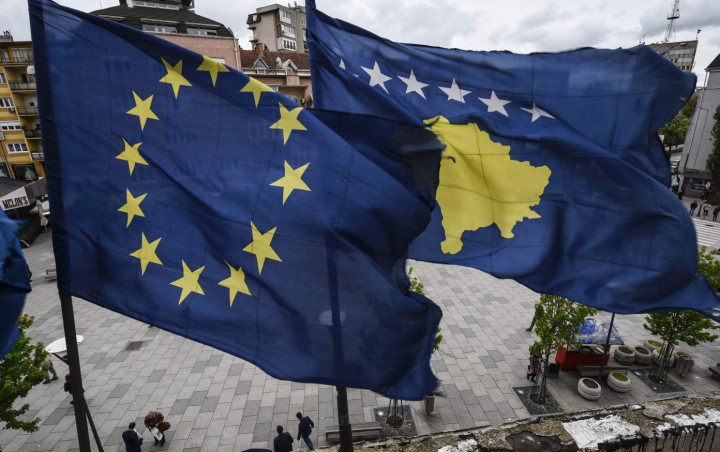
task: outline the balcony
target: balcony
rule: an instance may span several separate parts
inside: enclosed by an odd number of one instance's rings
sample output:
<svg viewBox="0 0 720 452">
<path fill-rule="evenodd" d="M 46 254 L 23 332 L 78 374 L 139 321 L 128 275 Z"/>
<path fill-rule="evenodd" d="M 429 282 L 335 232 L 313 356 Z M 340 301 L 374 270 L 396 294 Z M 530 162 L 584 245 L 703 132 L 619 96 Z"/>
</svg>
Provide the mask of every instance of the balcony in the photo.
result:
<svg viewBox="0 0 720 452">
<path fill-rule="evenodd" d="M 41 138 L 41 131 L 38 127 L 37 129 L 27 130 L 23 131 L 25 132 L 25 137 L 29 139 Z"/>
<path fill-rule="evenodd" d="M 17 111 L 19 115 L 23 116 L 32 115 L 38 115 L 38 107 L 36 106 L 16 106 Z"/>
<path fill-rule="evenodd" d="M 25 57 L 0 57 L 0 65 L 28 65 L 33 64 L 34 59 L 32 55 Z"/>
<path fill-rule="evenodd" d="M 34 82 L 24 82 L 10 81 L 9 83 L 11 90 L 16 91 L 21 91 L 36 90 L 37 88 L 36 83 Z"/>
<path fill-rule="evenodd" d="M 32 151 L 31 154 L 33 161 L 44 161 L 44 152 L 36 152 Z"/>
</svg>

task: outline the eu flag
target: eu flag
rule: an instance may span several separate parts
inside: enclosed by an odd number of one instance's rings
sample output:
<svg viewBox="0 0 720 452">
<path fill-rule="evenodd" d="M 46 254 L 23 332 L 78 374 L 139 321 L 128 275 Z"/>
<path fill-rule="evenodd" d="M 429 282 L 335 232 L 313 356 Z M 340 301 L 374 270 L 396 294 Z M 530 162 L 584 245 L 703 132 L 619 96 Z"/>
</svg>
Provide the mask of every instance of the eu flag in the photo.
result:
<svg viewBox="0 0 720 452">
<path fill-rule="evenodd" d="M 19 225 L 17 221 L 8 219 L 4 211 L 0 211 L 0 309 L 2 309 L 2 316 L 0 316 L 0 360 L 8 353 L 20 336 L 20 332 L 17 326 L 17 321 L 22 312 L 27 292 L 31 290 L 28 279 L 28 268 L 23 256 L 17 236 Z"/>
<path fill-rule="evenodd" d="M 441 315 L 438 307 L 425 298 L 408 293 L 404 259 L 409 242 L 429 223 L 431 205 L 414 194 L 413 180 L 396 167 L 393 175 L 362 155 L 305 109 L 263 84 L 212 59 L 131 28 L 43 0 L 30 0 L 31 21 L 49 192 L 53 216 L 53 239 L 60 290 L 126 315 L 241 357 L 279 379 L 370 389 L 394 398 L 418 400 L 437 385 L 429 365 L 432 342 Z M 388 135 L 416 146 L 417 133 L 431 136 L 439 159 L 441 146 L 424 128 Z M 354 126 L 363 130 L 364 118 L 357 117 Z"/>
<path fill-rule="evenodd" d="M 501 278 L 512 278 L 539 292 L 561 295 L 596 308 L 622 314 L 691 308 L 705 310 L 718 306 L 718 299 L 705 280 L 697 274 L 697 245 L 693 226 L 683 206 L 669 189 L 670 172 L 656 131 L 675 114 L 693 92 L 696 76 L 680 70 L 645 46 L 614 50 L 580 49 L 568 52 L 519 55 L 507 52 L 476 52 L 395 43 L 315 10 L 314 0 L 307 0 L 308 34 L 315 101 L 319 108 L 397 118 L 427 124 L 446 145 L 440 169 L 437 205 L 431 224 L 411 246 L 409 258 L 474 267 Z"/>
</svg>

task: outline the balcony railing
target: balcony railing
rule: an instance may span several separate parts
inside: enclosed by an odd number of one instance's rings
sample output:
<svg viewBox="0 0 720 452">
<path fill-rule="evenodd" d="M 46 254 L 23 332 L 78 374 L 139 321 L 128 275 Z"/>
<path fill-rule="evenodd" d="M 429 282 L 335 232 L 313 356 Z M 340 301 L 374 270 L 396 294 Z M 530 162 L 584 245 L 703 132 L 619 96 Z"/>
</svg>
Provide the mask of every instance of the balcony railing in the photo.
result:
<svg viewBox="0 0 720 452">
<path fill-rule="evenodd" d="M 26 130 L 25 133 L 25 137 L 28 138 L 40 138 L 41 136 L 41 130 L 39 129 L 34 129 L 32 130 Z"/>
<path fill-rule="evenodd" d="M 16 106 L 17 111 L 19 115 L 38 115 L 38 107 L 36 106 Z"/>
<path fill-rule="evenodd" d="M 43 161 L 44 159 L 44 152 L 31 152 L 31 154 L 33 161 Z"/>
<path fill-rule="evenodd" d="M 27 65 L 33 63 L 33 56 L 31 55 L 26 57 L 0 57 L 0 64 L 11 65 L 15 64 L 20 65 Z"/>
<path fill-rule="evenodd" d="M 36 83 L 34 82 L 24 82 L 10 81 L 9 83 L 11 90 L 36 90 L 37 88 Z"/>
</svg>

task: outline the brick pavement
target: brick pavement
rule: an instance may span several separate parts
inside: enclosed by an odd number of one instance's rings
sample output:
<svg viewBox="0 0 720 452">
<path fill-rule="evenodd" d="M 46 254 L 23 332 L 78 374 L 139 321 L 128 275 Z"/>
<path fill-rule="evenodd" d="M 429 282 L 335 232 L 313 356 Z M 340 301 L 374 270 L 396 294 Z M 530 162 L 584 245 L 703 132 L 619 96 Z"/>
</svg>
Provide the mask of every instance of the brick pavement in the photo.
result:
<svg viewBox="0 0 720 452">
<path fill-rule="evenodd" d="M 312 440 L 323 447 L 325 427 L 338 423 L 333 387 L 275 380 L 247 362 L 77 299 L 74 302 L 77 332 L 84 336 L 80 351 L 86 398 L 106 451 L 124 450 L 120 434 L 132 419 L 141 425 L 144 414 L 152 408 L 163 412 L 172 424 L 165 448 L 152 447 L 148 440 L 142 450 L 199 451 L 239 451 L 252 447 L 271 447 L 275 424 L 285 425 L 293 434 L 298 430 L 294 412 L 301 411 L 317 421 Z M 439 351 L 433 355 L 432 365 L 442 384 L 440 389 L 446 396 L 436 398 L 437 415 L 424 415 L 421 402 L 409 402 L 419 435 L 502 423 L 530 417 L 511 387 L 528 385 L 525 373 L 532 333 L 526 332 L 538 294 L 512 281 L 499 280 L 469 268 L 410 262 L 430 297 L 442 307 L 444 315 L 441 325 L 444 338 Z M 77 451 L 76 434 L 70 400 L 59 381 L 33 388 L 26 401 L 31 405 L 30 415 L 42 418 L 39 432 L 31 434 L 9 430 L 0 430 L 0 445 L 6 451 Z M 37 318 L 29 333 L 34 340 L 48 343 L 64 335 L 56 284 L 42 279 L 45 269 L 54 265 L 49 232 L 43 233 L 25 253 L 34 276 L 25 311 Z M 561 372 L 559 379 L 549 379 L 548 388 L 566 412 L 619 404 L 633 404 L 669 395 L 657 396 L 633 375 L 632 391 L 621 395 L 606 387 L 600 400 L 592 402 L 581 398 L 576 391 L 577 373 Z M 710 379 L 707 366 L 720 361 L 720 342 L 694 347 L 695 368 L 686 379 L 670 374 L 692 394 L 720 390 L 720 383 Z M 349 389 L 348 394 L 351 423 L 373 421 L 373 408 L 388 406 L 389 400 L 369 391 Z M 642 328 L 642 316 L 616 316 L 616 323 L 627 344 L 639 344 L 649 336 Z M 55 368 L 64 376 L 67 367 L 55 358 Z M 137 350 L 125 350 L 130 342 L 142 342 Z"/>
</svg>

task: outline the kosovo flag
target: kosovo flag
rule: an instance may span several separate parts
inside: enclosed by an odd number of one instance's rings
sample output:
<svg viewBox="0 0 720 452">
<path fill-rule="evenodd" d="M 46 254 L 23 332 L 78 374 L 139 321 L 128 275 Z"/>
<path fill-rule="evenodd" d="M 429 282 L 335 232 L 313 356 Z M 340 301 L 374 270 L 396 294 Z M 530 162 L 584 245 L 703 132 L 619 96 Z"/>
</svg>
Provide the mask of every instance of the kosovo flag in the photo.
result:
<svg viewBox="0 0 720 452">
<path fill-rule="evenodd" d="M 431 224 L 411 246 L 409 258 L 474 267 L 501 278 L 512 278 L 538 292 L 561 295 L 595 308 L 623 314 L 692 308 L 704 311 L 718 306 L 718 298 L 704 279 L 697 274 L 697 245 L 693 225 L 683 206 L 669 189 L 671 173 L 656 131 L 687 101 L 695 86 L 695 75 L 682 71 L 645 46 L 614 50 L 581 49 L 567 52 L 518 55 L 507 52 L 474 52 L 394 43 L 317 11 L 313 0 L 306 1 L 314 99 L 318 108 L 393 117 L 428 125 L 446 145 L 440 169 L 437 205 Z"/>
<path fill-rule="evenodd" d="M 0 361 L 9 352 L 20 337 L 20 331 L 17 322 L 23 310 L 26 294 L 31 290 L 28 279 L 28 269 L 16 235 L 19 228 L 18 222 L 8 219 L 4 211 L 0 211 L 0 307 L 3 313 L 0 317 Z"/>
<path fill-rule="evenodd" d="M 370 389 L 396 399 L 420 399 L 437 385 L 428 363 L 441 313 L 438 307 L 424 297 L 408 293 L 404 259 L 408 245 L 429 223 L 431 205 L 415 194 L 412 175 L 395 165 L 392 174 L 355 150 L 308 111 L 263 84 L 212 59 L 137 30 L 43 0 L 29 0 L 49 195 L 53 214 L 53 239 L 60 290 L 120 313 L 241 357 L 279 379 Z M 390 134 L 384 140 L 394 139 L 399 149 L 405 139 L 415 148 L 429 135 L 439 161 L 442 145 L 422 127 Z M 353 127 L 365 129 L 364 118 L 357 116 Z"/>
</svg>

